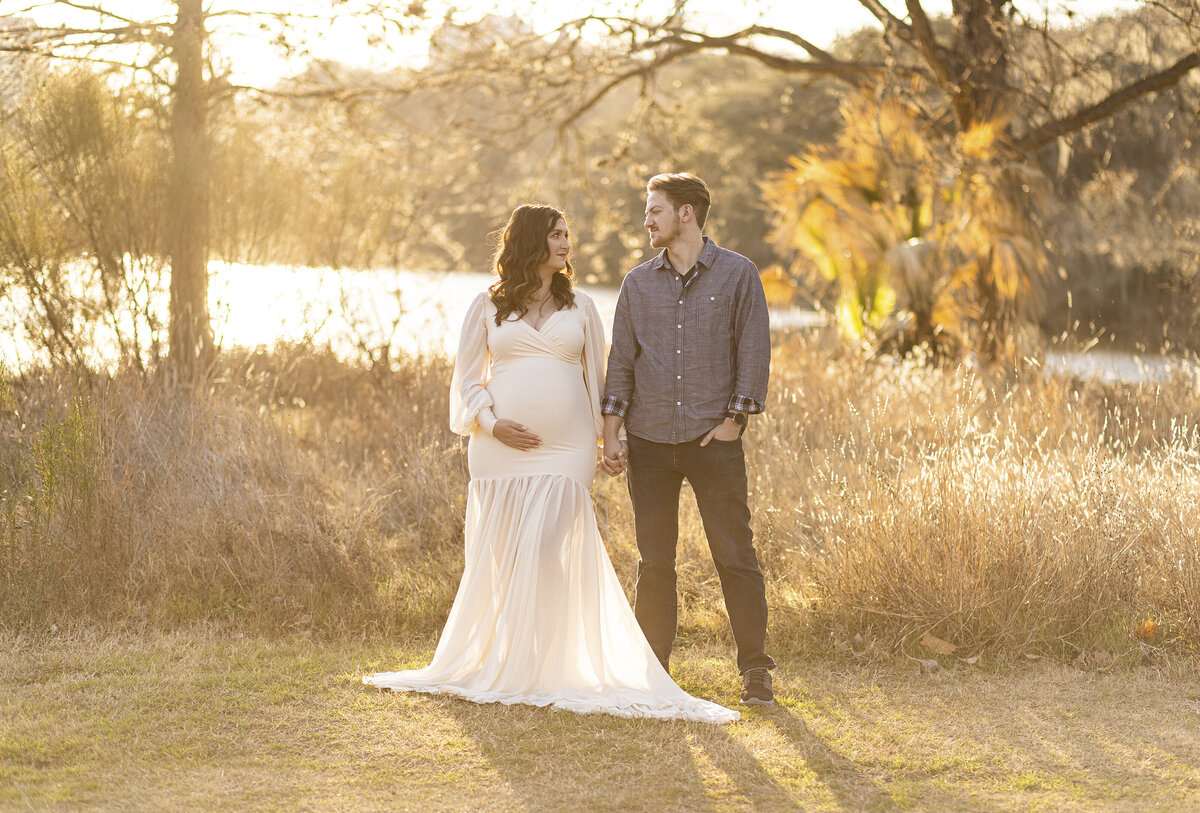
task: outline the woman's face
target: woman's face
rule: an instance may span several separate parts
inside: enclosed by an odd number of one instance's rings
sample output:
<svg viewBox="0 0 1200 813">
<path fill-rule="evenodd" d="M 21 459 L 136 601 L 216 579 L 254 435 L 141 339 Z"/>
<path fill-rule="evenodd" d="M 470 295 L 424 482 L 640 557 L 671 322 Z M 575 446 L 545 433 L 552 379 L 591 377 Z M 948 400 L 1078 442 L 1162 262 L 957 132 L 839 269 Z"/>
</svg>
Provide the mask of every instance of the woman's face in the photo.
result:
<svg viewBox="0 0 1200 813">
<path fill-rule="evenodd" d="M 549 255 L 539 270 L 550 273 L 554 273 L 565 269 L 568 261 L 571 246 L 567 226 L 564 219 L 560 217 L 553 226 L 547 237 L 547 248 Z"/>
</svg>

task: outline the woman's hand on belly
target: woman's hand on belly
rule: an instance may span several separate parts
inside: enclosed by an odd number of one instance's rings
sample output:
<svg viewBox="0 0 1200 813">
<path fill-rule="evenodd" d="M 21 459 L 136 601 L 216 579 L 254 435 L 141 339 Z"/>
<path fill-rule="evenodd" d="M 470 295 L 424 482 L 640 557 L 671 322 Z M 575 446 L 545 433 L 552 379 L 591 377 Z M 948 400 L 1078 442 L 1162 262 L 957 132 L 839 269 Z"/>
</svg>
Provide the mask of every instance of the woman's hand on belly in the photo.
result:
<svg viewBox="0 0 1200 813">
<path fill-rule="evenodd" d="M 495 438 L 511 448 L 523 451 L 533 450 L 542 444 L 540 437 L 528 431 L 527 427 L 507 419 L 498 419 L 495 424 L 492 433 Z"/>
</svg>

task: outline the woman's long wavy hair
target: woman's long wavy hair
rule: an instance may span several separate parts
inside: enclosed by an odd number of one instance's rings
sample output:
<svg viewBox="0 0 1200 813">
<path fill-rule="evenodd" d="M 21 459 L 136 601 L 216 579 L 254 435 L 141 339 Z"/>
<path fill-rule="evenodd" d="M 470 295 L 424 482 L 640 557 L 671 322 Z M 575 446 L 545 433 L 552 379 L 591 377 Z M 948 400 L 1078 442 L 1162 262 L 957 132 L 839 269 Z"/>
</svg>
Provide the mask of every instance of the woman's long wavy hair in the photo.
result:
<svg viewBox="0 0 1200 813">
<path fill-rule="evenodd" d="M 501 234 L 493 260 L 494 270 L 500 279 L 489 287 L 490 297 L 496 308 L 496 325 L 515 312 L 522 318 L 528 310 L 528 300 L 540 290 L 541 279 L 537 269 L 549 259 L 548 237 L 563 214 L 553 207 L 535 204 L 523 204 L 513 211 Z M 556 272 L 551 281 L 551 292 L 558 310 L 574 306 L 574 272 L 569 260 L 564 270 Z"/>
</svg>

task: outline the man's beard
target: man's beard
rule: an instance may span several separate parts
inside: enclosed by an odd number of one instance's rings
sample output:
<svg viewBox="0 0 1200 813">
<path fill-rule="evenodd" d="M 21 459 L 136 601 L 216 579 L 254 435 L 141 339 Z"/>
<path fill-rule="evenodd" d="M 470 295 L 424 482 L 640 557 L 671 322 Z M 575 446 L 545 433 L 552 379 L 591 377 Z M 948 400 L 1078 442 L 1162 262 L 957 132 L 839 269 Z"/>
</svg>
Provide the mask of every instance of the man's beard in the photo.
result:
<svg viewBox="0 0 1200 813">
<path fill-rule="evenodd" d="M 651 236 L 651 245 L 655 248 L 666 248 L 678 235 L 678 229 L 676 228 L 669 231 L 660 227 L 656 233 Z"/>
</svg>

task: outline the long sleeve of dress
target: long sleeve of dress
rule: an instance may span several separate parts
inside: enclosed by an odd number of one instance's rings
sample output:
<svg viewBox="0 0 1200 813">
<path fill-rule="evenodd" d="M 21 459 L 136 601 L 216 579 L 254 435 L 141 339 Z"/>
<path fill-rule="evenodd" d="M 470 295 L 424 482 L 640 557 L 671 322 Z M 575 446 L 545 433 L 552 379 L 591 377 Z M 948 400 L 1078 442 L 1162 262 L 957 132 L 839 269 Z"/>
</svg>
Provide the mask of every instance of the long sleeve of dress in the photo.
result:
<svg viewBox="0 0 1200 813">
<path fill-rule="evenodd" d="M 601 411 L 601 399 L 604 393 L 604 372 L 606 343 L 602 320 L 594 301 L 588 296 L 576 291 L 576 299 L 582 303 L 585 316 L 584 328 L 585 332 L 585 340 L 581 358 L 591 411 L 596 427 L 598 440 L 603 438 L 604 417 Z"/>
<path fill-rule="evenodd" d="M 457 434 L 470 435 L 479 427 L 490 435 L 497 419 L 492 411 L 493 398 L 486 388 L 490 367 L 490 357 L 487 344 L 487 327 L 488 295 L 482 292 L 472 303 L 463 324 L 450 389 L 449 408 L 450 428 Z"/>
</svg>

